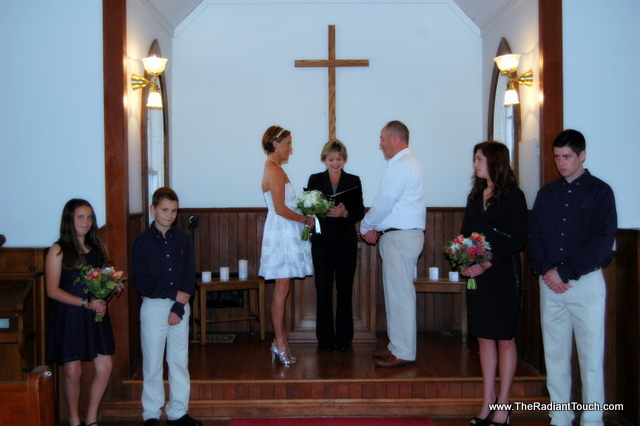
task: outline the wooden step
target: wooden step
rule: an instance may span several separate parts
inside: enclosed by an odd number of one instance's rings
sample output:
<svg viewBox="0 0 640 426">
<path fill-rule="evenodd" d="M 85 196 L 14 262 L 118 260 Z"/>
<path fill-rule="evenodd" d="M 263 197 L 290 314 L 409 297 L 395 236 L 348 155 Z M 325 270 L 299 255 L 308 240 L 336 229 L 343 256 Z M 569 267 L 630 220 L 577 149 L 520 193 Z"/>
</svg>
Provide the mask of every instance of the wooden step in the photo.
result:
<svg viewBox="0 0 640 426">
<path fill-rule="evenodd" d="M 473 417 L 482 401 L 482 378 L 472 378 L 358 379 L 332 380 L 318 379 L 306 381 L 292 380 L 193 380 L 189 412 L 196 418 L 206 419 L 248 417 L 285 417 L 308 416 L 370 416 L 399 415 L 414 416 L 423 415 L 436 416 Z M 131 401 L 105 401 L 100 408 L 103 418 L 112 420 L 140 418 L 142 410 L 140 402 L 142 384 L 140 380 L 125 381 L 131 388 Z M 512 388 L 513 399 L 524 403 L 549 402 L 545 394 L 545 377 L 519 377 L 515 379 Z M 168 396 L 168 382 L 164 384 Z M 531 411 L 522 414 L 533 415 Z"/>
<path fill-rule="evenodd" d="M 410 366 L 395 368 L 376 368 L 370 351 L 386 345 L 385 335 L 379 335 L 377 343 L 354 344 L 347 352 L 319 350 L 315 342 L 298 343 L 290 347 L 299 360 L 298 364 L 289 367 L 271 363 L 269 348 L 271 339 L 263 340 L 248 333 L 236 333 L 233 343 L 214 343 L 201 346 L 199 342 L 190 346 L 189 366 L 191 377 L 190 413 L 193 417 L 205 420 L 250 417 L 373 416 L 424 416 L 470 418 L 476 415 L 482 403 L 482 376 L 477 343 L 473 338 L 463 343 L 459 332 L 419 332 L 418 337 L 418 359 Z M 141 420 L 142 375 L 138 370 L 130 380 L 122 381 L 128 388 L 129 398 L 125 401 L 104 400 L 100 409 L 103 420 Z M 511 391 L 511 400 L 526 403 L 548 403 L 544 376 L 520 359 L 516 369 L 516 376 Z M 541 414 L 529 411 L 515 414 L 531 416 Z M 165 394 L 169 395 L 168 384 L 165 380 Z"/>
</svg>

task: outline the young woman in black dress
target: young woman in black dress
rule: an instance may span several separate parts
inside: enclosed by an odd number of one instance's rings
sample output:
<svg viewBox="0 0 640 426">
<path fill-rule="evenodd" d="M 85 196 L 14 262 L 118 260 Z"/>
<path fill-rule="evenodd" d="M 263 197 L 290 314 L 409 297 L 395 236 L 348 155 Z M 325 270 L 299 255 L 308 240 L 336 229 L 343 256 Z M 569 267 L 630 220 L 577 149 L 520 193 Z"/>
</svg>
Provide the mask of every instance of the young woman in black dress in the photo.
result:
<svg viewBox="0 0 640 426">
<path fill-rule="evenodd" d="M 479 343 L 484 392 L 482 408 L 478 416 L 471 420 L 471 425 L 509 425 L 509 411 L 492 411 L 488 404 L 509 402 L 509 395 L 515 372 L 517 357 L 515 335 L 520 307 L 521 289 L 521 268 L 520 253 L 526 244 L 527 220 L 527 209 L 524 194 L 518 187 L 515 175 L 510 166 L 509 150 L 504 144 L 497 142 L 483 142 L 475 146 L 473 161 L 474 173 L 473 186 L 468 198 L 461 234 L 468 236 L 473 232 L 483 233 L 491 246 L 492 260 L 460 269 L 461 274 L 476 279 L 477 289 L 467 291 L 467 308 L 470 333 L 477 337 Z M 500 392 L 496 398 L 495 383 L 497 366 L 500 374 Z"/>
<path fill-rule="evenodd" d="M 115 346 L 111 324 L 106 305 L 103 301 L 89 298 L 84 292 L 85 286 L 74 281 L 81 275 L 78 266 L 83 264 L 98 267 L 107 266 L 108 260 L 106 249 L 101 241 L 93 209 L 87 201 L 79 199 L 72 199 L 66 203 L 62 215 L 59 240 L 50 248 L 46 260 L 46 284 L 47 294 L 51 299 L 49 330 L 47 345 L 47 361 L 64 364 L 64 390 L 69 412 L 69 426 L 81 425 L 79 411 L 80 381 L 82 373 L 81 360 L 92 360 L 95 368 L 95 376 L 90 388 L 89 403 L 85 416 L 85 426 L 96 425 L 99 406 L 109 381 L 112 370 L 112 362 L 111 355 L 115 353 Z M 102 322 L 95 322 L 96 313 L 102 317 Z"/>
</svg>

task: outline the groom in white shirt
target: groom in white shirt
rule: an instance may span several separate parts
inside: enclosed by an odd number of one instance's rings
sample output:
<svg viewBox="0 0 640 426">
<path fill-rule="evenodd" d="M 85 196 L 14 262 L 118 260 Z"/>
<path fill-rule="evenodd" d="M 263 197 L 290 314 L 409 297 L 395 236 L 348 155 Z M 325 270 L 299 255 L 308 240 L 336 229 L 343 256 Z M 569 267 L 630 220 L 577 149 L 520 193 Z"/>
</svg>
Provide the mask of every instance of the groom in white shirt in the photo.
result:
<svg viewBox="0 0 640 426">
<path fill-rule="evenodd" d="M 409 148 L 409 131 L 405 125 L 399 121 L 391 121 L 384 126 L 380 133 L 380 148 L 388 162 L 388 167 L 384 175 L 378 192 L 369 211 L 361 222 L 360 233 L 367 243 L 375 244 L 380 240 L 380 253 L 382 258 L 383 282 L 387 323 L 387 331 L 390 341 L 387 348 L 377 350 L 372 353 L 377 367 L 397 367 L 413 363 L 416 358 L 417 335 L 416 312 L 416 294 L 413 282 L 415 267 L 419 256 L 423 249 L 426 223 L 426 194 L 424 177 L 421 165 Z"/>
</svg>

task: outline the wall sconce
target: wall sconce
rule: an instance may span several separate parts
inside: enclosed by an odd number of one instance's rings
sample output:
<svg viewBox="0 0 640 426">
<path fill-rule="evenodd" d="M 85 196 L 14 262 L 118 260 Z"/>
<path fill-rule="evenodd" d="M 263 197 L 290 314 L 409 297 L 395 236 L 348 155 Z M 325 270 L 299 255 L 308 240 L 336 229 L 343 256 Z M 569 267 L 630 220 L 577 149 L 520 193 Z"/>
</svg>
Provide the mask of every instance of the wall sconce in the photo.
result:
<svg viewBox="0 0 640 426">
<path fill-rule="evenodd" d="M 529 87 L 533 86 L 533 72 L 530 70 L 522 74 L 517 74 L 517 70 L 519 59 L 521 55 L 517 54 L 508 54 L 493 58 L 500 71 L 500 73 L 508 78 L 508 84 L 504 100 L 504 106 L 507 106 L 520 103 L 518 93 L 515 89 L 515 84 L 516 82 L 521 85 L 525 85 Z M 516 74 L 516 76 L 512 76 L 512 74 Z"/>
<path fill-rule="evenodd" d="M 153 109 L 160 109 L 163 107 L 161 94 L 158 88 L 157 77 L 164 72 L 167 61 L 167 59 L 158 57 L 154 55 L 153 56 L 142 59 L 146 73 L 152 76 L 151 80 L 133 74 L 132 77 L 131 83 L 134 90 L 144 88 L 148 85 L 151 85 L 147 103 L 147 107 Z"/>
</svg>

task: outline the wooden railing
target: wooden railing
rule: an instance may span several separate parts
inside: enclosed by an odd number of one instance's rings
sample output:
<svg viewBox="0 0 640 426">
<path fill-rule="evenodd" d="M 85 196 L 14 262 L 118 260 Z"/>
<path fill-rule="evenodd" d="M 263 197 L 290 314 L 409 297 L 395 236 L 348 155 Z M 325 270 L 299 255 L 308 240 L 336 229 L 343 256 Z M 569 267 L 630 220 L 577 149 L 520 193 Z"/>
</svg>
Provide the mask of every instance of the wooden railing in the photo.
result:
<svg viewBox="0 0 640 426">
<path fill-rule="evenodd" d="M 17 426 L 30 425 L 55 426 L 54 383 L 51 369 L 47 366 L 42 365 L 35 368 L 28 376 L 27 380 L 23 382 L 0 382 L 0 418 L 3 426 Z"/>
</svg>

